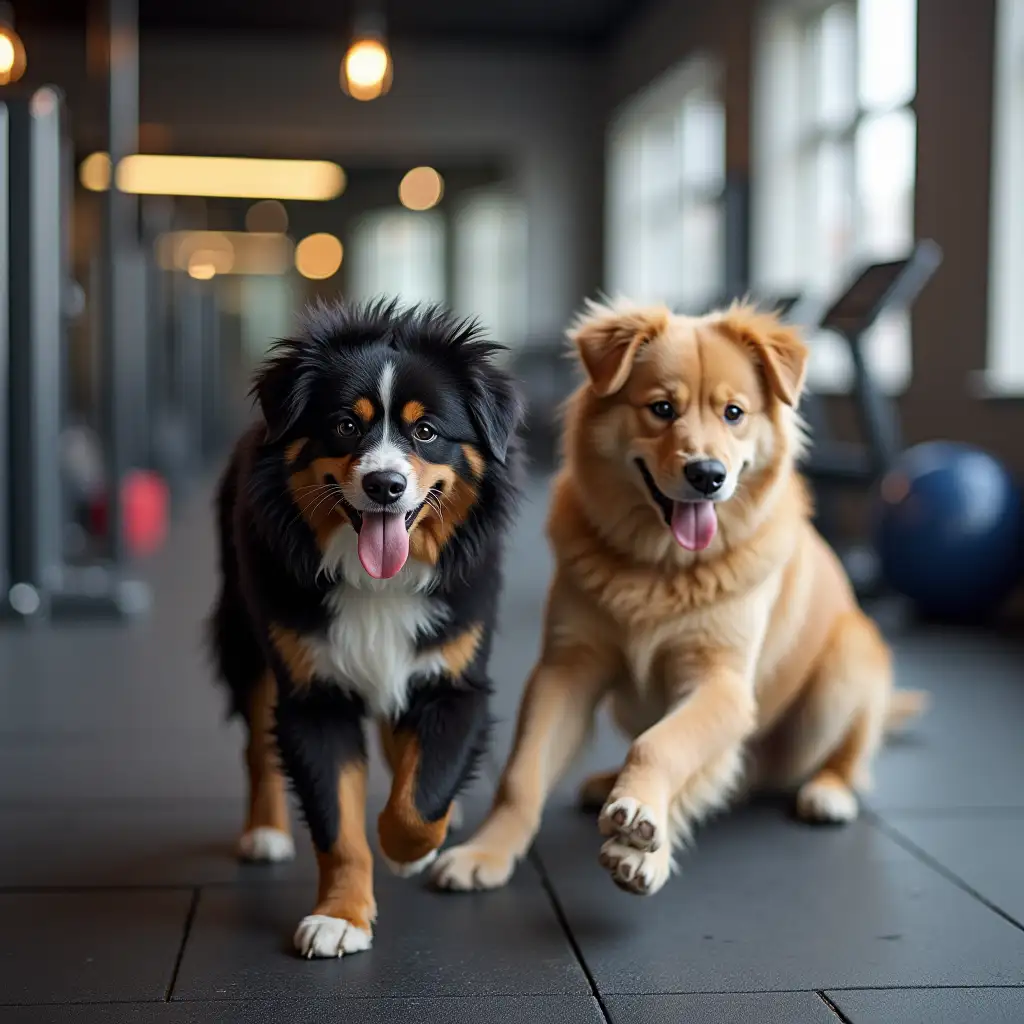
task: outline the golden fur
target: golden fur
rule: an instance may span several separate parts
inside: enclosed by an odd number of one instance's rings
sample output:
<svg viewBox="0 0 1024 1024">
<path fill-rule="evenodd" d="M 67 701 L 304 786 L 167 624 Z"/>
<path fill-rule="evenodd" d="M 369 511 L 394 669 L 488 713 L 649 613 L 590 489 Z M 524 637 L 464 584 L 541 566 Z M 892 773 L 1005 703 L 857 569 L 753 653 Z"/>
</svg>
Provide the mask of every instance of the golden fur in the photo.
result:
<svg viewBox="0 0 1024 1024">
<path fill-rule="evenodd" d="M 487 888 L 503 884 L 535 835 L 546 795 L 587 736 L 595 709 L 604 701 L 633 743 L 623 766 L 586 781 L 584 802 L 603 804 L 598 823 L 606 838 L 600 857 L 616 884 L 634 893 L 653 894 L 670 876 L 672 846 L 688 839 L 693 824 L 728 801 L 742 783 L 796 789 L 798 814 L 808 821 L 849 821 L 857 812 L 855 788 L 868 786 L 870 763 L 886 726 L 921 710 L 923 694 L 893 693 L 890 652 L 873 622 L 860 611 L 840 562 L 812 526 L 809 494 L 795 467 L 805 441 L 797 410 L 808 353 L 798 335 L 771 315 L 740 305 L 698 319 L 674 315 L 666 309 L 590 305 L 570 333 L 588 378 L 567 403 L 563 466 L 555 481 L 547 529 L 557 564 L 549 592 L 541 655 L 523 697 L 513 751 L 488 820 L 468 843 L 439 860 L 435 879 L 447 888 Z M 640 459 L 662 493 L 679 495 L 687 461 L 717 458 L 728 472 L 715 511 L 718 530 L 704 550 L 688 550 L 677 540 L 637 466 Z M 651 410 L 657 401 L 672 404 L 670 421 Z M 727 406 L 743 410 L 738 422 L 726 421 Z"/>
</svg>

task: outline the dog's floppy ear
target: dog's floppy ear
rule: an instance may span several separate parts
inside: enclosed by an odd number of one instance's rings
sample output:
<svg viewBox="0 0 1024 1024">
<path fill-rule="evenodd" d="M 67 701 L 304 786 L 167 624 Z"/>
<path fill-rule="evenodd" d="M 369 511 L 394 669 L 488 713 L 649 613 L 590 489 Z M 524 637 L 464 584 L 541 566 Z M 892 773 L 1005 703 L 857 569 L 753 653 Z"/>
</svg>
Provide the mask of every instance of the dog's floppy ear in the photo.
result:
<svg viewBox="0 0 1024 1024">
<path fill-rule="evenodd" d="M 780 400 L 793 408 L 797 405 L 805 383 L 809 351 L 796 329 L 781 322 L 775 314 L 761 312 L 750 306 L 735 305 L 723 315 L 722 325 L 729 334 L 751 352 L 763 372 L 770 390 Z"/>
<path fill-rule="evenodd" d="M 259 405 L 268 430 L 268 440 L 274 442 L 282 439 L 295 424 L 304 411 L 309 399 L 309 387 L 301 372 L 296 355 L 289 342 L 283 342 L 276 346 L 272 356 L 256 372 L 250 392 Z"/>
<path fill-rule="evenodd" d="M 574 343 L 593 390 L 600 398 L 610 396 L 622 388 L 629 376 L 637 353 L 642 346 L 664 330 L 668 322 L 669 312 L 666 308 L 620 309 L 588 302 L 586 310 L 568 332 L 569 339 Z"/>
<path fill-rule="evenodd" d="M 477 376 L 468 394 L 467 408 L 477 432 L 491 456 L 501 464 L 505 463 L 510 442 L 521 422 L 523 414 L 523 404 L 517 389 L 509 376 L 494 366 L 490 366 Z"/>
</svg>

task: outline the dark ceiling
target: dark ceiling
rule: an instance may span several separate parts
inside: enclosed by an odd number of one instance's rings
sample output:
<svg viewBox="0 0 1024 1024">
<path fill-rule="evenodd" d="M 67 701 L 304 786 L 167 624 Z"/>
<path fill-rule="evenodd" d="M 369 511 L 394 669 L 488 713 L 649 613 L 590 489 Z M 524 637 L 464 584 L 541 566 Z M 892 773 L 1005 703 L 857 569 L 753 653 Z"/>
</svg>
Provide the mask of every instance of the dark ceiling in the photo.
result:
<svg viewBox="0 0 1024 1024">
<path fill-rule="evenodd" d="M 534 45 L 556 44 L 587 47 L 602 43 L 614 35 L 645 6 L 649 0 L 386 0 L 384 7 L 390 35 L 396 39 L 437 41 L 441 40 Z M 142 30 L 187 31 L 222 34 L 303 33 L 347 33 L 361 4 L 353 0 L 168 0 L 138 0 Z M 38 30 L 49 28 L 77 28 L 83 26 L 88 0 L 13 0 L 18 24 Z"/>
</svg>

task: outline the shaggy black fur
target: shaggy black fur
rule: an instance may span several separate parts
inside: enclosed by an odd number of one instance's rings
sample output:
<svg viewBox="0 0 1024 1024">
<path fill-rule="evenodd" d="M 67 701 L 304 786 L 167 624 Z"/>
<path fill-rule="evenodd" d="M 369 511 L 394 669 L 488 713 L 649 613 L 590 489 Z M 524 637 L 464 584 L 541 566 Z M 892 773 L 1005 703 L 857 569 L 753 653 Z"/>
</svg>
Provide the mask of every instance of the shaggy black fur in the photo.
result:
<svg viewBox="0 0 1024 1024">
<path fill-rule="evenodd" d="M 346 457 L 355 466 L 376 426 L 357 439 L 339 436 L 338 417 L 350 413 L 360 396 L 373 395 L 385 362 L 393 366 L 395 411 L 411 400 L 423 403 L 437 432 L 426 461 L 451 467 L 460 479 L 471 482 L 477 497 L 441 551 L 430 595 L 444 607 L 443 623 L 416 637 L 419 650 L 434 648 L 480 624 L 482 640 L 457 680 L 444 675 L 410 680 L 411 696 L 394 727 L 415 733 L 423 750 L 415 798 L 424 820 L 437 820 L 471 773 L 484 745 L 487 729 L 488 662 L 500 588 L 503 539 L 517 502 L 521 457 L 517 432 L 522 410 L 512 380 L 492 360 L 499 347 L 482 339 L 476 326 L 434 307 L 402 309 L 393 303 L 319 305 L 311 311 L 297 336 L 279 343 L 256 377 L 253 390 L 263 417 L 238 443 L 223 476 L 217 496 L 222 586 L 210 624 L 217 667 L 231 694 L 233 711 L 247 717 L 251 694 L 269 666 L 278 683 L 277 736 L 282 764 L 294 787 L 318 849 L 328 850 L 338 832 L 336 782 L 340 765 L 365 756 L 362 722 L 368 712 L 362 698 L 342 681 L 318 679 L 299 687 L 269 636 L 273 626 L 305 638 L 324 638 L 332 615 L 326 599 L 346 583 L 343 574 L 322 572 L 322 546 L 288 482 L 295 469 Z M 483 458 L 482 476 L 467 462 L 466 445 Z M 416 455 L 417 442 L 410 435 L 401 440 Z"/>
</svg>

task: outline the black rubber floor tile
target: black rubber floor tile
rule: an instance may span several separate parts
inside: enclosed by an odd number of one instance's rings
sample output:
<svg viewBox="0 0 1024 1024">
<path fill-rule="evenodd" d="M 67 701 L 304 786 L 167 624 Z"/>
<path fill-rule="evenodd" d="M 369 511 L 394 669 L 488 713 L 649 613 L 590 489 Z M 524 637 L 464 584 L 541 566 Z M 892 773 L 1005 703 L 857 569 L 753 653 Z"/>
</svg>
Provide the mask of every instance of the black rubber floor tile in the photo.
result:
<svg viewBox="0 0 1024 1024">
<path fill-rule="evenodd" d="M 0 889 L 147 886 L 186 886 L 316 880 L 316 867 L 308 832 L 299 814 L 293 810 L 293 832 L 297 855 L 293 862 L 273 865 L 250 865 L 239 863 L 234 850 L 243 822 L 244 808 L 240 799 L 214 800 L 130 801 L 79 802 L 70 804 L 44 803 L 36 807 L 25 804 L 0 804 Z M 489 803 L 482 794 L 492 786 L 489 780 L 482 779 L 462 798 L 467 824 L 481 819 Z M 386 799 L 384 769 L 375 768 L 369 811 L 371 825 Z"/>
<path fill-rule="evenodd" d="M 836 1016 L 819 996 L 812 992 L 788 993 L 768 993 L 742 994 L 665 994 L 650 996 L 609 996 L 604 1000 L 612 1024 L 836 1024 Z"/>
<path fill-rule="evenodd" d="M 272 1021 L 293 1024 L 329 1024 L 347 1022 L 363 1024 L 502 1024 L 601 1024 L 603 1019 L 594 1000 L 587 996 L 549 996 L 531 997 L 477 997 L 430 999 L 387 998 L 364 1000 L 341 997 L 326 997 L 320 1000 L 276 1002 L 258 1001 L 228 1001 L 158 1004 L 114 1004 L 87 1006 L 0 1008 L 0 1024 L 267 1024 Z"/>
<path fill-rule="evenodd" d="M 1020 923 L 1024 924 L 1024 814 L 979 814 L 936 816 L 885 815 L 885 821 L 929 856 L 951 872 L 984 898 Z"/>
<path fill-rule="evenodd" d="M 56 893 L 0 893 L 0 1004 L 161 1000 L 165 997 L 172 978 L 193 897 L 192 891 L 171 889 Z"/>
<path fill-rule="evenodd" d="M 298 859 L 288 865 L 240 865 L 233 851 L 244 818 L 241 800 L 179 800 L 175 801 L 100 801 L 93 803 L 0 806 L 0 888 L 124 886 L 182 886 L 315 878 L 315 864 L 300 821 L 295 830 Z"/>
<path fill-rule="evenodd" d="M 547 816 L 537 848 L 582 954 L 602 993 L 730 992 L 911 985 L 1006 985 L 1022 979 L 1024 934 L 915 858 L 865 820 L 845 829 L 813 829 L 788 820 L 780 810 L 764 807 L 741 810 L 700 832 L 695 849 L 680 858 L 681 873 L 653 898 L 639 898 L 619 892 L 596 862 L 600 841 L 593 818 L 555 806 Z"/>
<path fill-rule="evenodd" d="M 406 997 L 565 994 L 587 994 L 588 985 L 536 875 L 526 869 L 509 888 L 497 893 L 456 896 L 434 893 L 415 880 L 394 879 L 383 870 L 377 873 L 378 918 L 372 950 L 338 960 L 304 961 L 292 950 L 291 937 L 301 918 L 310 912 L 315 893 L 311 885 L 268 885 L 203 890 L 173 995 L 174 999 L 268 998 L 301 996 Z"/>
<path fill-rule="evenodd" d="M 875 790 L 868 799 L 872 806 L 888 810 L 1024 807 L 1024 789 L 1018 783 L 1024 775 L 1024 745 L 1019 742 L 1019 723 L 1024 717 L 1024 687 L 1021 683 L 1022 646 L 999 637 L 972 632 L 929 629 L 918 631 L 895 641 L 897 685 L 925 689 L 931 693 L 932 707 L 926 715 L 909 726 L 905 736 L 891 738 L 878 761 Z"/>
<path fill-rule="evenodd" d="M 828 992 L 830 999 L 851 1024 L 1020 1024 L 1024 1019 L 1024 988 L 940 988 L 932 989 L 846 991 Z"/>
</svg>

